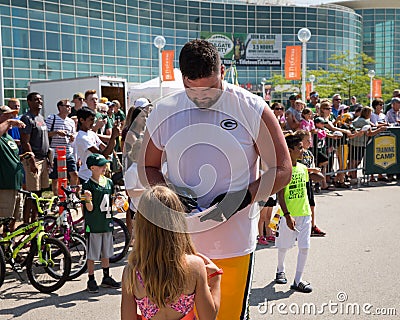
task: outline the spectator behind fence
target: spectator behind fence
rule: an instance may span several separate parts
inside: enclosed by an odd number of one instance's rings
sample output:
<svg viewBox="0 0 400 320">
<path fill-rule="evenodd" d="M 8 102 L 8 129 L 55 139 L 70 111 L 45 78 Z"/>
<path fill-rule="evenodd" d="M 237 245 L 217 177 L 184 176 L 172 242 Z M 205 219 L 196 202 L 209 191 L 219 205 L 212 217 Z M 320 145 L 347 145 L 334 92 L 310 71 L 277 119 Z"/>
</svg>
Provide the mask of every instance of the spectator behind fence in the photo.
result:
<svg viewBox="0 0 400 320">
<path fill-rule="evenodd" d="M 316 146 L 316 150 L 317 166 L 321 168 L 322 174 L 326 177 L 328 163 L 329 159 L 329 155 L 332 151 L 327 143 L 327 138 L 336 139 L 340 137 L 330 132 L 325 126 L 327 122 L 324 118 L 320 117 L 316 117 L 314 121 L 316 129 L 316 135 L 314 135 L 314 146 Z M 321 181 L 321 190 L 332 190 L 333 188 L 330 182 L 325 180 Z M 322 103 L 321 106 L 322 109 Z"/>
<path fill-rule="evenodd" d="M 286 112 L 286 118 L 287 124 L 286 129 L 289 130 L 295 131 L 299 128 L 301 120 L 302 120 L 301 115 L 301 113 L 305 106 L 305 103 L 301 100 L 299 99 L 295 101 L 294 106 L 295 107 L 290 107 Z"/>
<path fill-rule="evenodd" d="M 393 91 L 392 98 L 387 101 L 387 104 L 386 104 L 384 113 L 387 114 L 388 112 L 392 107 L 393 98 L 400 98 L 400 89 L 396 89 Z"/>
<path fill-rule="evenodd" d="M 197 253 L 195 248 L 187 231 L 184 209 L 177 195 L 168 188 L 161 186 L 155 186 L 145 192 L 140 199 L 136 216 L 135 231 L 137 238 L 134 249 L 129 256 L 128 263 L 123 272 L 121 315 L 121 320 L 136 319 L 136 311 L 138 306 L 144 319 L 151 319 L 155 317 L 161 319 L 176 319 L 195 320 L 194 307 L 200 319 L 212 320 L 216 319 L 220 304 L 220 286 L 223 270 L 219 268 L 207 257 Z"/>
<path fill-rule="evenodd" d="M 314 133 L 315 131 L 315 125 L 313 119 L 313 113 L 311 109 L 309 108 L 304 108 L 301 114 L 302 118 L 299 129 Z"/>
<path fill-rule="evenodd" d="M 388 110 L 386 114 L 386 120 L 387 124 L 394 126 L 396 126 L 400 125 L 400 98 L 396 97 L 397 98 L 392 98 L 391 103 L 391 109 Z"/>
<path fill-rule="evenodd" d="M 340 94 L 334 94 L 332 98 L 332 107 L 331 111 L 332 115 L 336 118 L 338 116 L 339 112 L 339 108 L 341 104 L 342 99 L 341 98 Z"/>
<path fill-rule="evenodd" d="M 71 105 L 69 99 L 65 99 L 58 101 L 57 106 L 59 113 L 50 115 L 46 118 L 46 124 L 49 132 L 48 134 L 51 141 L 50 147 L 56 150 L 57 147 L 66 147 L 66 162 L 67 172 L 69 175 L 71 184 L 76 185 L 79 183 L 76 160 L 73 154 L 73 149 L 72 144 L 75 139 L 75 123 L 71 118 L 67 117 L 71 110 Z M 54 157 L 52 165 L 52 170 L 49 176 L 52 180 L 52 190 L 54 195 L 58 195 L 58 185 L 57 181 L 58 175 L 58 170 L 57 154 L 54 154 Z"/>
<path fill-rule="evenodd" d="M 357 167 L 361 162 L 365 154 L 366 145 L 368 138 L 373 136 L 383 131 L 388 127 L 382 126 L 378 128 L 374 129 L 371 126 L 371 122 L 370 120 L 373 109 L 370 107 L 363 107 L 360 116 L 356 119 L 352 123 L 355 129 L 361 130 L 364 134 L 360 136 L 355 137 L 349 140 L 349 144 L 353 152 L 350 152 L 349 166 L 350 172 L 350 176 L 353 184 L 357 183 Z"/>
<path fill-rule="evenodd" d="M 272 111 L 273 109 L 274 114 L 278 121 L 282 130 L 285 130 L 286 124 L 286 119 L 284 113 L 284 109 L 283 105 L 278 102 L 274 102 L 271 106 Z"/>
<path fill-rule="evenodd" d="M 318 114 L 319 112 L 319 96 L 318 92 L 314 91 L 313 90 L 310 94 L 310 101 L 308 105 L 306 106 L 309 108 L 314 112 Z"/>
<path fill-rule="evenodd" d="M 386 125 L 386 117 L 384 113 L 383 112 L 384 102 L 382 99 L 378 98 L 379 99 L 374 99 L 372 102 L 372 107 L 374 110 L 374 111 L 371 115 L 371 116 L 370 120 L 373 125 L 377 127 L 384 125 Z"/>
</svg>

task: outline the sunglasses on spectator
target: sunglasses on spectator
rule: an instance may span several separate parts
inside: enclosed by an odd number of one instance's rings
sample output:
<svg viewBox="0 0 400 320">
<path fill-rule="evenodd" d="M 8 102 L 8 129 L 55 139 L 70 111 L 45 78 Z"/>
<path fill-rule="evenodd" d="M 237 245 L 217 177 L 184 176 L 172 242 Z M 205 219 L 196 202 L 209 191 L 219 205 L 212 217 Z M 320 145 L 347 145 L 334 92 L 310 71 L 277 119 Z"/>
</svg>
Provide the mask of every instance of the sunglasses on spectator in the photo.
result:
<svg viewBox="0 0 400 320">
<path fill-rule="evenodd" d="M 274 110 L 284 110 L 284 108 L 274 108 Z"/>
<path fill-rule="evenodd" d="M 341 101 L 343 99 L 339 99 L 338 98 L 334 99 L 334 101 Z"/>
<path fill-rule="evenodd" d="M 322 110 L 331 110 L 333 108 L 330 107 L 328 108 L 322 108 Z"/>
</svg>

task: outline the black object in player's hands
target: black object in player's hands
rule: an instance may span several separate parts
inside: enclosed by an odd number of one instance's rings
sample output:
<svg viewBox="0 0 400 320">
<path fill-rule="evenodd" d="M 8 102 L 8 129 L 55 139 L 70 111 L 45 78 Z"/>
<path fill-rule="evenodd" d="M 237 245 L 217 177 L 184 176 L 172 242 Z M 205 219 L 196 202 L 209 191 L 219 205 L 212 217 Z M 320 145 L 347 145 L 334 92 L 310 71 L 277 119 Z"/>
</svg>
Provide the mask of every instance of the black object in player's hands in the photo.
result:
<svg viewBox="0 0 400 320">
<path fill-rule="evenodd" d="M 197 197 L 195 193 L 193 191 L 188 188 L 184 187 L 179 187 L 172 185 L 171 187 L 175 192 L 178 196 L 181 202 L 185 209 L 185 212 L 188 213 L 197 208 L 198 208 Z"/>
<path fill-rule="evenodd" d="M 220 222 L 228 220 L 234 214 L 248 206 L 251 202 L 252 197 L 248 189 L 238 191 L 225 193 L 224 193 L 217 196 L 211 203 L 210 207 L 216 204 L 216 208 L 211 211 L 200 218 L 201 222 L 209 220 L 212 220 Z"/>
</svg>

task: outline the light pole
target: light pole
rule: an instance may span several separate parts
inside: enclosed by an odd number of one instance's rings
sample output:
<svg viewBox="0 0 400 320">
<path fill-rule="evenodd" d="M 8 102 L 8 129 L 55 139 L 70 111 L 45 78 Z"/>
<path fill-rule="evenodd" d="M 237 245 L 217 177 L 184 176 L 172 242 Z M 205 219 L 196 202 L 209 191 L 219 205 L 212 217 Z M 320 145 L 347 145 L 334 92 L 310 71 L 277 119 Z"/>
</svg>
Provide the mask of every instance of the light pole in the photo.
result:
<svg viewBox="0 0 400 320">
<path fill-rule="evenodd" d="M 164 47 L 166 43 L 166 41 L 164 37 L 162 36 L 156 36 L 154 40 L 154 45 L 157 49 L 158 47 L 159 66 L 159 79 L 160 95 L 160 99 L 162 96 L 162 80 L 163 82 L 162 75 L 162 50 Z"/>
<path fill-rule="evenodd" d="M 316 79 L 314 75 L 310 75 L 309 79 L 311 83 L 311 92 L 315 91 L 314 90 L 314 85 L 313 84 L 315 80 Z"/>
<path fill-rule="evenodd" d="M 262 95 L 264 102 L 265 100 L 265 84 L 267 80 L 266 78 L 262 78 L 261 80 L 262 90 Z"/>
<path fill-rule="evenodd" d="M 307 28 L 303 28 L 299 30 L 297 35 L 300 42 L 302 42 L 302 84 L 301 88 L 302 98 L 303 101 L 306 101 L 306 96 L 305 98 L 306 92 L 306 66 L 307 60 L 306 62 L 307 57 L 306 52 L 306 43 L 310 40 L 311 36 L 311 31 Z"/>
<path fill-rule="evenodd" d="M 370 78 L 370 107 L 372 107 L 373 95 L 373 79 L 375 75 L 375 71 L 374 70 L 370 70 L 368 71 L 368 75 Z"/>
</svg>

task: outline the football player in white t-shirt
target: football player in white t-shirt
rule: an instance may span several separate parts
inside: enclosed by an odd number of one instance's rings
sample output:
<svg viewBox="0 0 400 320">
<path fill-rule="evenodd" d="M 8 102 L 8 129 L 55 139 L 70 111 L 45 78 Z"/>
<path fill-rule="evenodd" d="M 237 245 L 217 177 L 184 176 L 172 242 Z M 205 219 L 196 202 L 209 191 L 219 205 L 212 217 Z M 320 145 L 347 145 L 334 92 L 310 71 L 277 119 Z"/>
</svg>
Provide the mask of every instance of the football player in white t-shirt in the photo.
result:
<svg viewBox="0 0 400 320">
<path fill-rule="evenodd" d="M 205 208 L 212 208 L 188 218 L 189 231 L 198 251 L 210 257 L 224 272 L 221 287 L 221 307 L 217 319 L 248 319 L 248 301 L 251 284 L 253 264 L 253 254 L 256 244 L 258 214 L 255 202 L 267 198 L 281 189 L 291 180 L 291 162 L 282 132 L 272 112 L 264 100 L 237 86 L 231 85 L 223 81 L 225 69 L 221 62 L 217 49 L 210 43 L 204 40 L 194 40 L 187 43 L 182 49 L 179 59 L 185 90 L 161 100 L 152 111 L 148 119 L 141 155 L 138 166 L 140 179 L 144 186 L 162 183 L 170 183 L 176 186 L 175 190 L 188 189 L 196 195 L 195 199 L 189 199 L 187 194 L 180 195 L 183 204 L 187 205 L 189 211 L 194 208 L 199 211 Z M 258 175 L 259 156 L 265 162 L 268 169 L 262 176 Z M 168 177 L 162 176 L 161 165 L 166 160 Z"/>
</svg>

